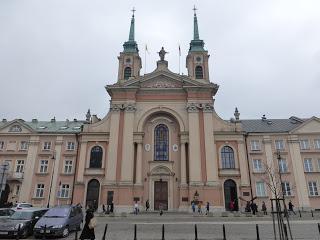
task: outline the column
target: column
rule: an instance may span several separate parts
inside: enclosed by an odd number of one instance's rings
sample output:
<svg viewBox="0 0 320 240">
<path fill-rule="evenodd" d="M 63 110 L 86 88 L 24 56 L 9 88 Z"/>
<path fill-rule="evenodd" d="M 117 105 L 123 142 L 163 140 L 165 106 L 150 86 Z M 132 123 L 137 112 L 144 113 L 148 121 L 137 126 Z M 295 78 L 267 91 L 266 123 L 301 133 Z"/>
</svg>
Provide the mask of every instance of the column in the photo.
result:
<svg viewBox="0 0 320 240">
<path fill-rule="evenodd" d="M 186 172 L 186 155 L 185 142 L 181 142 L 180 146 L 181 158 L 181 167 L 180 165 L 181 171 L 181 186 L 183 186 L 187 185 Z"/>
<path fill-rule="evenodd" d="M 189 142 L 189 175 L 190 185 L 197 185 L 201 184 L 201 158 L 200 149 L 199 118 L 199 111 L 196 105 L 192 103 L 190 104 L 189 104 L 187 108 L 188 112 L 189 128 L 189 137 L 190 135 Z"/>
<path fill-rule="evenodd" d="M 310 208 L 310 204 L 307 186 L 308 186 L 305 177 L 303 163 L 300 152 L 300 148 L 298 136 L 294 135 L 289 137 L 288 143 L 290 155 L 291 155 L 293 172 L 296 185 L 296 192 L 298 196 L 299 203 L 299 207 L 306 208 Z"/>
<path fill-rule="evenodd" d="M 24 178 L 22 183 L 20 192 L 19 197 L 19 202 L 31 202 L 31 199 L 33 195 L 32 188 L 35 186 L 32 186 L 32 181 L 35 171 L 36 171 L 34 167 L 35 166 L 35 162 L 37 158 L 37 154 L 39 145 L 39 137 L 37 136 L 31 136 L 29 144 L 28 152 L 24 171 Z"/>
<path fill-rule="evenodd" d="M 136 166 L 135 171 L 136 169 L 136 183 L 134 184 L 138 185 L 142 185 L 142 142 L 138 142 L 137 145 L 137 153 Z"/>
<path fill-rule="evenodd" d="M 55 144 L 54 157 L 55 158 L 51 160 L 54 161 L 54 165 L 52 183 L 51 187 L 50 202 L 49 201 L 50 206 L 54 206 L 55 204 L 55 200 L 57 196 L 57 185 L 59 173 L 59 165 L 61 161 L 61 153 L 63 141 L 63 137 L 61 136 L 57 136 Z"/>
<path fill-rule="evenodd" d="M 123 139 L 122 144 L 122 159 L 119 160 L 122 161 L 121 166 L 121 180 L 122 184 L 133 184 L 133 175 L 134 153 L 133 133 L 134 115 L 136 109 L 134 105 L 135 104 L 129 104 L 125 106 L 124 119 Z"/>
<path fill-rule="evenodd" d="M 240 140 L 242 141 L 238 141 L 238 151 L 239 155 L 238 155 L 240 171 L 241 179 L 241 186 L 244 187 L 249 187 L 250 185 L 249 178 L 248 163 L 246 157 L 246 152 L 245 148 L 244 141 Z"/>
<path fill-rule="evenodd" d="M 116 105 L 112 104 L 110 107 L 111 114 L 110 119 L 110 138 L 108 149 L 108 154 L 107 169 L 108 169 L 106 177 L 106 182 L 110 184 L 111 184 L 115 183 L 116 179 L 116 174 L 117 158 L 118 138 L 119 126 L 120 114 L 120 110 Z"/>
</svg>

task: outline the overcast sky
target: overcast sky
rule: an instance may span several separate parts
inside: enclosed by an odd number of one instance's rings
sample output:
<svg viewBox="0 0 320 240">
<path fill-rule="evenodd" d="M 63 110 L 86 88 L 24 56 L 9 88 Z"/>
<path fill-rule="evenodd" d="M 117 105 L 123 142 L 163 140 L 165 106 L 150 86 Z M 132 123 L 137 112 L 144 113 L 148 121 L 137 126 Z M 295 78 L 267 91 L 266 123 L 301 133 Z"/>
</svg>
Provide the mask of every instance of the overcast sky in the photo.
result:
<svg viewBox="0 0 320 240">
<path fill-rule="evenodd" d="M 108 111 L 110 98 L 105 90 L 104 85 L 116 83 L 117 78 L 118 62 L 117 57 L 123 49 L 122 45 L 128 38 L 132 6 L 136 7 L 136 38 L 143 61 L 142 74 L 145 70 L 144 47 L 147 43 L 150 54 L 147 58 L 147 72 L 153 71 L 158 59 L 157 53 L 163 45 L 169 53 L 166 57 L 173 72 L 179 72 L 178 44 L 182 46 L 181 71 L 186 74 L 185 61 L 193 29 L 193 4 L 197 6 L 200 36 L 205 42 L 205 46 L 211 56 L 209 64 L 211 81 L 220 85 L 215 102 L 215 109 L 222 118 L 227 119 L 233 118 L 234 106 L 238 107 L 241 114 L 240 118 L 260 118 L 264 113 L 269 118 L 287 118 L 293 115 L 300 117 L 320 116 L 320 0 L 303 0 L 299 1 L 289 0 L 220 0 L 182 1 L 163 0 L 159 1 L 141 0 L 137 1 L 129 0 L 113 1 L 95 0 L 0 0 L 0 118 L 14 119 L 19 118 L 29 121 L 33 118 L 48 120 L 54 116 L 59 120 L 78 118 L 83 119 L 88 108 L 99 117 L 103 117 Z"/>
</svg>

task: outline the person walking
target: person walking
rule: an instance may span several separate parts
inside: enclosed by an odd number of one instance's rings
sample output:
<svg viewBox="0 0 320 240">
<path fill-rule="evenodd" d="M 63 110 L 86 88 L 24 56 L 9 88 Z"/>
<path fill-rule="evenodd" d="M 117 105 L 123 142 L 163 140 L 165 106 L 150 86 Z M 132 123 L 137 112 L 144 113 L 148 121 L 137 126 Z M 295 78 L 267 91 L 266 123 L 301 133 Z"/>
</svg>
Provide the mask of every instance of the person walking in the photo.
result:
<svg viewBox="0 0 320 240">
<path fill-rule="evenodd" d="M 201 214 L 202 214 L 202 205 L 200 201 L 199 200 L 198 207 L 198 213 Z"/>
<path fill-rule="evenodd" d="M 192 200 L 191 205 L 193 213 L 195 213 L 195 202 L 193 201 Z"/>
<path fill-rule="evenodd" d="M 295 213 L 293 214 L 296 215 L 296 214 L 293 208 L 294 206 L 291 201 L 291 199 L 288 204 L 289 208 L 289 212 Z"/>
<path fill-rule="evenodd" d="M 103 213 L 106 214 L 106 209 L 104 203 L 102 206 Z"/>
<path fill-rule="evenodd" d="M 232 199 L 229 204 L 230 211 L 234 212 L 232 211 L 234 211 L 234 202 Z"/>
<path fill-rule="evenodd" d="M 263 200 L 262 205 L 262 210 L 265 216 L 266 214 L 267 216 L 267 210 L 265 202 Z"/>
<path fill-rule="evenodd" d="M 137 215 L 139 210 L 139 205 L 137 201 L 135 201 L 134 208 L 134 214 Z"/>
<path fill-rule="evenodd" d="M 150 204 L 148 199 L 146 202 L 146 211 L 148 211 L 150 207 Z"/>
<path fill-rule="evenodd" d="M 207 202 L 206 207 L 206 215 L 208 215 L 209 214 L 210 206 L 209 202 Z"/>
<path fill-rule="evenodd" d="M 110 204 L 110 213 L 113 213 L 114 211 L 114 205 L 113 200 Z"/>
<path fill-rule="evenodd" d="M 94 216 L 93 210 L 92 209 L 88 209 L 86 212 L 85 220 L 85 224 L 84 226 L 81 234 L 80 237 L 81 240 L 87 239 L 94 240 L 95 238 L 94 228 L 96 227 L 96 220 Z"/>
</svg>

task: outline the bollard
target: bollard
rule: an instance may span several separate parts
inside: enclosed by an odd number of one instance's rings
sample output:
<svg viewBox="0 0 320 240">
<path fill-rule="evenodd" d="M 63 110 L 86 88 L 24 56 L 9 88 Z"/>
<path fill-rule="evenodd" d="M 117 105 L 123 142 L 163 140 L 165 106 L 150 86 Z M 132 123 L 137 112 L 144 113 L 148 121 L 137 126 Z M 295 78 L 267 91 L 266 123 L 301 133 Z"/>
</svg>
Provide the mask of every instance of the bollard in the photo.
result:
<svg viewBox="0 0 320 240">
<path fill-rule="evenodd" d="M 20 239 L 20 226 L 19 224 L 16 238 L 18 240 Z"/>
<path fill-rule="evenodd" d="M 106 235 L 108 224 L 105 225 L 104 233 L 102 239 L 103 240 L 107 239 L 106 238 Z"/>
<path fill-rule="evenodd" d="M 135 223 L 134 228 L 134 240 L 137 240 L 137 227 Z"/>
<path fill-rule="evenodd" d="M 162 240 L 165 240 L 165 232 L 164 225 L 163 223 L 162 230 Z"/>
<path fill-rule="evenodd" d="M 223 240 L 226 240 L 226 234 L 225 229 L 225 225 L 223 223 Z"/>
<path fill-rule="evenodd" d="M 299 216 L 301 219 L 301 211 L 299 209 Z"/>
<path fill-rule="evenodd" d="M 283 224 L 285 237 L 285 240 L 288 240 L 288 237 L 287 228 L 286 224 Z"/>
<path fill-rule="evenodd" d="M 196 223 L 195 226 L 195 240 L 198 240 L 197 227 Z"/>
<path fill-rule="evenodd" d="M 75 240 L 78 240 L 78 230 L 76 230 L 75 233 Z"/>
<path fill-rule="evenodd" d="M 313 211 L 311 210 L 312 219 L 314 216 Z"/>
<path fill-rule="evenodd" d="M 260 240 L 259 232 L 259 228 L 257 223 L 256 226 L 256 230 L 257 240 Z"/>
<path fill-rule="evenodd" d="M 320 236 L 320 223 L 318 223 L 318 228 L 319 234 Z"/>
</svg>

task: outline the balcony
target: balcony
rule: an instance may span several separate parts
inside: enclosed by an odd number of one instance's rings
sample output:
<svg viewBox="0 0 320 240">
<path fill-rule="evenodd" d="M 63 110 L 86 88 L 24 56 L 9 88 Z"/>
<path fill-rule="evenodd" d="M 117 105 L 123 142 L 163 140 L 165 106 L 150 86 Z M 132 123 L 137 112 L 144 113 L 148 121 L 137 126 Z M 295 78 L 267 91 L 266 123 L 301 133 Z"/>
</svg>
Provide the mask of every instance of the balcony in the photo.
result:
<svg viewBox="0 0 320 240">
<path fill-rule="evenodd" d="M 24 173 L 21 173 L 13 171 L 9 171 L 8 173 L 7 171 L 7 180 L 10 181 L 22 181 L 24 178 Z"/>
</svg>

